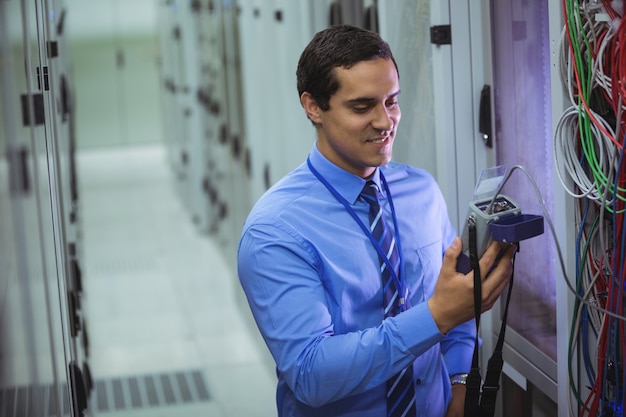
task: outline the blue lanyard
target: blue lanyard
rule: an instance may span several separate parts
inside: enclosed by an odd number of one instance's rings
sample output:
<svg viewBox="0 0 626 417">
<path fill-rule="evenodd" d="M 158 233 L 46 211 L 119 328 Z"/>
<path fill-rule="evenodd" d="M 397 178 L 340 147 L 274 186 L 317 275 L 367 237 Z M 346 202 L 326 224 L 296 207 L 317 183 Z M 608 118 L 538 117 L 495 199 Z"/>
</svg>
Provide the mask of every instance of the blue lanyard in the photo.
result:
<svg viewBox="0 0 626 417">
<path fill-rule="evenodd" d="M 405 311 L 408 307 L 406 302 L 408 297 L 408 290 L 405 286 L 404 277 L 404 263 L 396 214 L 388 184 L 381 170 L 380 175 L 381 181 L 387 195 L 391 210 L 395 232 L 395 238 L 399 256 L 399 277 L 377 240 L 375 239 L 370 230 L 359 217 L 348 201 L 344 198 L 339 193 L 313 166 L 308 157 L 307 164 L 310 170 L 341 204 L 345 207 L 347 211 L 368 237 L 389 271 L 400 296 L 399 305 L 401 311 Z"/>
</svg>

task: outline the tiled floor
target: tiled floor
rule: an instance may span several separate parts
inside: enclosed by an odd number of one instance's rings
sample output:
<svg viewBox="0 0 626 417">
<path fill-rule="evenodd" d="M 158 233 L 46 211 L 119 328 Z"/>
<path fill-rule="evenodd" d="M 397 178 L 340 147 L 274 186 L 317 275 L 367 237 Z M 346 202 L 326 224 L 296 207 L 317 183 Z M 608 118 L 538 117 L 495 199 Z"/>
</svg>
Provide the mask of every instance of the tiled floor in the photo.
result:
<svg viewBox="0 0 626 417">
<path fill-rule="evenodd" d="M 247 305 L 238 305 L 241 296 L 233 265 L 227 263 L 210 236 L 197 233 L 175 192 L 163 147 L 143 147 L 131 149 L 82 151 L 78 156 L 83 239 L 85 294 L 83 304 L 90 337 L 90 362 L 93 379 L 101 379 L 179 371 L 201 370 L 210 396 L 210 401 L 113 413 L 128 416 L 156 416 L 267 417 L 276 415 L 274 396 L 276 382 L 263 345 L 251 325 Z"/>
</svg>

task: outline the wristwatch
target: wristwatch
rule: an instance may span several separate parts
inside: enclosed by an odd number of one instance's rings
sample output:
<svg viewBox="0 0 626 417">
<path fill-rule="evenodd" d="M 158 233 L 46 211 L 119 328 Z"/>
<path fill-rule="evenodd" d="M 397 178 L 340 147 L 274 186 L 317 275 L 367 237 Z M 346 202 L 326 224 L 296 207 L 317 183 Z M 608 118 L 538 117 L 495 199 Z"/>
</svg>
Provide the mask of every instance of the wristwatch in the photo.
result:
<svg viewBox="0 0 626 417">
<path fill-rule="evenodd" d="M 452 385 L 460 384 L 462 385 L 466 385 L 466 383 L 468 375 L 467 373 L 461 373 L 450 376 L 450 381 Z"/>
</svg>

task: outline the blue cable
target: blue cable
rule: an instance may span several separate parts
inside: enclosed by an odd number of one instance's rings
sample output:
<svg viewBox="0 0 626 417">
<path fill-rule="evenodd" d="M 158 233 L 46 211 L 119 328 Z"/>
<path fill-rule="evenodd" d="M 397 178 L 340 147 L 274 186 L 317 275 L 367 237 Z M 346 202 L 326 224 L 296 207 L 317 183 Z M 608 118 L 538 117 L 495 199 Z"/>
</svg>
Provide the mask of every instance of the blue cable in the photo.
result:
<svg viewBox="0 0 626 417">
<path fill-rule="evenodd" d="M 588 339 L 588 328 L 589 324 L 588 319 L 588 313 L 586 305 L 582 311 L 582 318 L 581 322 L 583 325 L 581 330 L 582 336 L 582 342 L 583 359 L 588 380 L 590 385 L 593 385 L 596 377 L 595 373 L 593 369 L 593 364 L 591 360 L 589 346 L 587 341 Z"/>
<path fill-rule="evenodd" d="M 581 346 L 583 354 L 583 360 L 588 380 L 591 385 L 593 385 L 596 378 L 595 372 L 593 370 L 593 363 L 591 359 L 588 341 L 588 328 L 590 325 L 588 307 L 583 303 L 581 313 Z M 577 255 L 575 259 L 576 265 L 576 273 L 580 278 L 578 283 L 579 295 L 584 296 L 584 291 L 583 280 L 581 275 L 581 259 L 582 261 L 581 254 L 582 237 L 589 210 L 589 200 L 586 200 L 585 206 L 581 216 L 581 225 L 578 232 L 576 240 L 576 253 Z M 597 333 L 595 328 L 593 328 L 594 332 L 597 338 Z"/>
<path fill-rule="evenodd" d="M 623 391 L 625 386 L 623 382 L 619 377 L 619 367 L 622 362 L 619 357 L 620 351 L 620 340 L 619 336 L 620 332 L 621 321 L 615 320 L 612 316 L 606 319 L 610 320 L 608 328 L 610 332 L 605 354 L 606 358 L 602 389 L 602 410 L 607 411 L 609 409 L 616 411 L 615 404 L 620 404 L 625 395 Z M 609 283 L 618 291 L 617 297 L 610 297 L 609 302 L 608 310 L 617 314 L 621 314 L 617 309 L 614 300 L 623 300 L 624 284 L 621 272 L 624 267 L 624 260 L 626 240 L 626 224 L 623 222 L 621 231 L 617 229 L 618 205 L 618 197 L 619 174 L 622 164 L 624 152 L 623 148 L 620 152 L 614 183 L 612 204 L 613 212 L 612 233 L 614 245 L 619 241 L 621 246 L 618 254 L 615 246 L 613 249 L 613 261 L 612 276 Z M 609 375 L 612 367 L 614 386 L 610 387 L 608 383 Z"/>
</svg>

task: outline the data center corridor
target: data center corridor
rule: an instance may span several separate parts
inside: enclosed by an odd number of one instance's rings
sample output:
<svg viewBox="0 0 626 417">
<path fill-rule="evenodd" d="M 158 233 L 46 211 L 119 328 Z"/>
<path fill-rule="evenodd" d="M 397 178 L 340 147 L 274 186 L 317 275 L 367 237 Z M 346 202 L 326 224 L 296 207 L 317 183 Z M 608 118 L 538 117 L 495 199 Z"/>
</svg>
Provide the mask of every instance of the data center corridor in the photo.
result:
<svg viewBox="0 0 626 417">
<path fill-rule="evenodd" d="M 163 416 L 262 417 L 275 415 L 274 395 L 275 380 L 258 339 L 246 316 L 247 306 L 235 305 L 241 296 L 233 266 L 228 264 L 211 236 L 198 233 L 194 228 L 175 193 L 164 149 L 157 145 L 105 150 L 85 150 L 77 155 L 83 216 L 82 221 L 85 267 L 84 316 L 88 328 L 92 375 L 94 383 L 90 410 L 97 416 Z"/>
<path fill-rule="evenodd" d="M 237 279 L 235 256 L 239 235 L 250 209 L 266 190 L 307 159 L 316 137 L 315 129 L 296 99 L 296 68 L 300 53 L 317 31 L 339 22 L 377 30 L 391 45 L 401 80 L 402 123 L 398 127 L 393 159 L 429 171 L 440 185 L 452 224 L 463 231 L 478 175 L 487 167 L 524 164 L 537 180 L 557 229 L 551 233 L 567 249 L 565 262 L 548 232 L 522 245 L 503 350 L 505 361 L 496 416 L 565 416 L 586 394 L 597 403 L 626 389 L 601 376 L 617 369 L 597 344 L 614 336 L 601 330 L 608 321 L 588 319 L 569 286 L 577 277 L 578 237 L 589 222 L 580 221 L 571 197 L 584 192 L 563 188 L 560 168 L 554 163 L 565 150 L 578 149 L 575 122 L 584 113 L 570 111 L 562 87 L 576 88 L 564 69 L 568 41 L 563 20 L 568 14 L 559 2 L 391 0 L 148 0 L 89 2 L 78 0 L 0 1 L 0 403 L 0 417 L 47 416 L 80 417 L 161 416 L 258 417 L 277 416 L 275 365 L 257 330 Z M 515 178 L 505 191 L 529 214 L 543 213 L 539 198 L 525 178 Z M 484 364 L 495 348 L 503 314 L 494 310 L 481 321 L 481 360 Z M 601 263 L 618 253 L 604 241 L 590 258 Z M 607 296 L 592 280 L 584 291 L 595 292 L 590 311 Z M 555 152 L 554 126 L 560 126 L 563 152 Z M 608 221 L 599 236 L 612 236 L 614 223 Z M 583 1 L 594 13 L 600 3 Z M 595 22 L 610 30 L 608 18 Z"/>
</svg>

